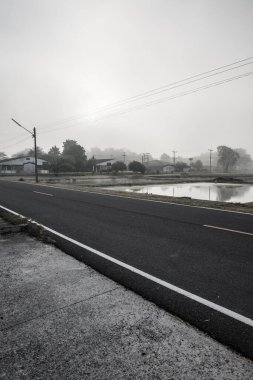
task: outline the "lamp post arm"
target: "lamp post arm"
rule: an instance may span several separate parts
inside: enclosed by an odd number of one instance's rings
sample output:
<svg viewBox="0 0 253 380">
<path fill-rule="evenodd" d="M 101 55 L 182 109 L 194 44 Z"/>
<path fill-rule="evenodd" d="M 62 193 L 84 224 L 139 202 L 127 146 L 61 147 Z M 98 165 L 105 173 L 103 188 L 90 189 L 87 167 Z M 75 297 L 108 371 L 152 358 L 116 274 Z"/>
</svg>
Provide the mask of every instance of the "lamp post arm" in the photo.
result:
<svg viewBox="0 0 253 380">
<path fill-rule="evenodd" d="M 24 127 L 15 120 L 12 118 L 11 120 L 17 124 L 19 126 L 25 130 L 29 133 L 34 137 L 32 132 Z"/>
<path fill-rule="evenodd" d="M 35 163 L 35 180 L 37 184 L 38 182 L 38 176 L 37 159 L 37 149 L 36 132 L 36 128 L 34 127 L 32 132 L 26 128 L 24 127 L 15 120 L 12 118 L 11 120 L 23 129 L 27 131 L 30 135 L 31 134 L 34 139 L 34 147 Z"/>
</svg>

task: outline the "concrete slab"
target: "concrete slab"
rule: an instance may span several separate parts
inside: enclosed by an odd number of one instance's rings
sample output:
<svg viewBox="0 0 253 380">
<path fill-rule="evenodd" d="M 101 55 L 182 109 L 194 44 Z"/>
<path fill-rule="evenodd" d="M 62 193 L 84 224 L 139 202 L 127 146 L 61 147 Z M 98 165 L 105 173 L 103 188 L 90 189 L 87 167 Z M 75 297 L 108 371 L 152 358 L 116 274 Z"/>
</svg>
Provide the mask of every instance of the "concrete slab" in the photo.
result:
<svg viewBox="0 0 253 380">
<path fill-rule="evenodd" d="M 253 379 L 253 366 L 251 361 L 237 354 L 175 317 L 103 276 L 55 248 L 37 241 L 20 233 L 0 236 L 0 267 L 1 272 L 0 283 L 1 287 L 0 298 L 0 325 L 1 329 L 0 342 L 0 378 L 7 379 L 184 379 Z"/>
</svg>

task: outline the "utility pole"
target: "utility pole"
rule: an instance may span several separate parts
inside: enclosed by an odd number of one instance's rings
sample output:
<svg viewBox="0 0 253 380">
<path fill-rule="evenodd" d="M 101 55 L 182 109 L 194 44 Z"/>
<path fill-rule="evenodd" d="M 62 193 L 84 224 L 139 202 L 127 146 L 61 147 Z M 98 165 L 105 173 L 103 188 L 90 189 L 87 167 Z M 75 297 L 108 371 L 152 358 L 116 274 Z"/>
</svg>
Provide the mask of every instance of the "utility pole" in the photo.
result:
<svg viewBox="0 0 253 380">
<path fill-rule="evenodd" d="M 146 153 L 147 163 L 148 166 L 149 164 L 149 157 L 150 153 Z"/>
<path fill-rule="evenodd" d="M 126 156 L 125 151 L 122 156 L 123 156 L 123 161 L 125 164 L 125 160 Z"/>
<path fill-rule="evenodd" d="M 33 130 L 33 134 L 32 136 L 34 139 L 34 147 L 35 163 L 35 180 L 37 184 L 38 182 L 38 175 L 37 160 L 37 146 L 36 133 L 36 129 L 34 126 Z"/>
<path fill-rule="evenodd" d="M 173 163 L 175 167 L 175 163 L 176 159 L 175 154 L 178 152 L 176 151 L 172 151 L 173 153 Z"/>
<path fill-rule="evenodd" d="M 143 165 L 145 163 L 147 163 L 148 166 L 149 162 L 149 157 L 150 153 L 143 153 L 142 157 L 142 161 Z"/>
<path fill-rule="evenodd" d="M 210 174 L 212 171 L 212 151 L 214 150 L 210 149 L 209 148 L 210 156 Z"/>
<path fill-rule="evenodd" d="M 95 174 L 96 168 L 96 160 L 94 154 L 92 157 L 92 174 Z"/>
<path fill-rule="evenodd" d="M 19 126 L 25 130 L 30 134 L 32 135 L 32 138 L 34 138 L 34 147 L 35 163 L 35 180 L 37 184 L 38 182 L 38 176 L 37 159 L 37 146 L 36 133 L 36 129 L 34 126 L 33 131 L 33 132 L 24 127 L 15 120 L 12 118 L 11 120 Z"/>
</svg>

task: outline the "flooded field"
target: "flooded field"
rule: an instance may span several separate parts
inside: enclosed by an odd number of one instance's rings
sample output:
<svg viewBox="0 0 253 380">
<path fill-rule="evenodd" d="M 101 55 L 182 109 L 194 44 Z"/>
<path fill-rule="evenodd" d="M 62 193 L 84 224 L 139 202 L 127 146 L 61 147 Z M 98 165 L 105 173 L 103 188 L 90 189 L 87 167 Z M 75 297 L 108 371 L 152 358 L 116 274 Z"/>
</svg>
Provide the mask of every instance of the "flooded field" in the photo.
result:
<svg viewBox="0 0 253 380">
<path fill-rule="evenodd" d="M 242 203 L 253 202 L 253 185 L 247 184 L 239 184 L 217 183 L 211 183 L 204 182 L 200 183 L 192 183 L 170 184 L 154 185 L 132 186 L 123 186 L 111 187 L 112 190 L 118 190 L 122 191 L 139 193 L 144 194 L 151 194 L 167 196 L 182 197 L 189 197 L 194 199 L 209 200 L 213 201 L 230 202 L 238 202 Z"/>
</svg>

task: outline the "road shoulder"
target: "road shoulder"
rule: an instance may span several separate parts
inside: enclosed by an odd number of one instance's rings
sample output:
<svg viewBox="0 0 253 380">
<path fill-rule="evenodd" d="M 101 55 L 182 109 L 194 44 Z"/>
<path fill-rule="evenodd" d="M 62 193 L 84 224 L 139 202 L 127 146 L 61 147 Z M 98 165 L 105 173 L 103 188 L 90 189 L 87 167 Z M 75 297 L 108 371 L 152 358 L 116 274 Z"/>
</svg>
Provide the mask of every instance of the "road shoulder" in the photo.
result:
<svg viewBox="0 0 253 380">
<path fill-rule="evenodd" d="M 144 299 L 98 273 L 92 269 L 50 245 L 35 240 L 22 233 L 15 233 L 0 235 L 1 286 L 3 290 L 0 294 L 0 302 L 2 306 L 1 321 L 1 352 L 2 360 L 0 377 L 5 378 L 73 378 L 77 379 L 90 378 L 96 379 L 117 378 L 153 378 L 166 379 L 170 378 L 191 379 L 251 379 L 253 375 L 252 362 L 220 344 L 196 329 Z"/>
</svg>

